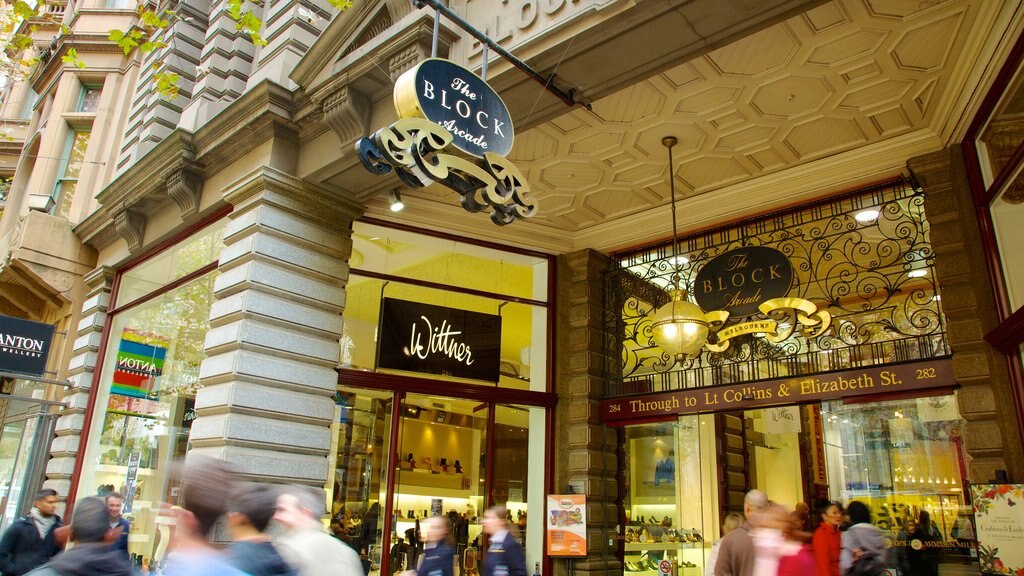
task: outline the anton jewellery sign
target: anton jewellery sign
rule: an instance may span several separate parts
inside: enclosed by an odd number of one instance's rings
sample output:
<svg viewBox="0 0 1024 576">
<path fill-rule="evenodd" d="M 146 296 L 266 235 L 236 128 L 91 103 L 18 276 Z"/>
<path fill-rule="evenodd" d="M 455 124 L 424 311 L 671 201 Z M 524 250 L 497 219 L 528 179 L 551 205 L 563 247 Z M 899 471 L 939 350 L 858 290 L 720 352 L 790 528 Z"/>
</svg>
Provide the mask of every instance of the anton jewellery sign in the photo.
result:
<svg viewBox="0 0 1024 576">
<path fill-rule="evenodd" d="M 381 309 L 380 336 L 378 343 L 378 367 L 383 368 L 497 382 L 499 378 L 501 333 L 501 316 L 389 298 L 384 298 Z"/>
<path fill-rule="evenodd" d="M 402 183 L 411 188 L 422 188 L 437 182 L 461 194 L 461 207 L 470 212 L 489 212 L 493 223 L 505 226 L 520 218 L 529 218 L 537 213 L 537 202 L 531 198 L 528 182 L 515 165 L 506 158 L 513 145 L 514 129 L 509 112 L 500 98 L 485 82 L 467 69 L 445 60 L 429 58 L 405 73 L 396 82 L 394 101 L 399 120 L 356 142 L 355 149 L 364 168 L 377 176 L 394 172 Z"/>
<path fill-rule="evenodd" d="M 0 316 L 0 371 L 43 377 L 55 329 L 53 325 L 6 316 Z"/>
<path fill-rule="evenodd" d="M 396 82 L 394 93 L 395 108 L 401 118 L 425 118 L 445 128 L 453 137 L 452 145 L 470 155 L 480 158 L 487 152 L 506 157 L 512 148 L 514 137 L 513 126 L 510 113 L 498 94 L 483 80 L 471 72 L 447 60 L 431 58 L 402 74 Z"/>
<path fill-rule="evenodd" d="M 788 405 L 885 393 L 902 392 L 955 385 L 950 359 L 940 359 L 903 364 L 732 385 L 708 387 L 628 398 L 601 401 L 600 414 L 601 420 L 611 424 L 624 424 L 631 420 L 690 414 L 737 410 L 771 406 Z"/>
<path fill-rule="evenodd" d="M 697 302 L 703 310 L 727 310 L 733 318 L 750 316 L 758 313 L 759 305 L 768 300 L 787 295 L 793 282 L 793 270 L 789 259 L 781 252 L 773 248 L 758 246 L 752 246 L 731 250 L 713 259 L 703 266 L 696 276 L 692 291 Z"/>
</svg>

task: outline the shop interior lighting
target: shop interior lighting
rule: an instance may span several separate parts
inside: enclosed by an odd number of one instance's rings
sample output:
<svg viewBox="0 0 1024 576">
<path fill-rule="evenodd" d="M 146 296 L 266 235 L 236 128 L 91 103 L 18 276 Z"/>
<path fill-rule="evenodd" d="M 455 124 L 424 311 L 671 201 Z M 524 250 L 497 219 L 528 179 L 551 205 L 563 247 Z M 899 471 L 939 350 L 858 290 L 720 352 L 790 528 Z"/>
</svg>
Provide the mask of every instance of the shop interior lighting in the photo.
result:
<svg viewBox="0 0 1024 576">
<path fill-rule="evenodd" d="M 928 272 L 926 269 L 916 269 L 908 272 L 908 277 L 913 278 L 918 278 L 926 276 Z"/>
<path fill-rule="evenodd" d="M 401 198 L 400 192 L 396 189 L 393 189 L 388 192 L 388 198 L 391 212 L 398 212 L 404 209 L 404 204 Z"/>
<path fill-rule="evenodd" d="M 873 221 L 878 217 L 880 212 L 876 209 L 868 209 L 857 212 L 854 216 L 855 220 L 862 223 L 869 223 Z"/>
</svg>

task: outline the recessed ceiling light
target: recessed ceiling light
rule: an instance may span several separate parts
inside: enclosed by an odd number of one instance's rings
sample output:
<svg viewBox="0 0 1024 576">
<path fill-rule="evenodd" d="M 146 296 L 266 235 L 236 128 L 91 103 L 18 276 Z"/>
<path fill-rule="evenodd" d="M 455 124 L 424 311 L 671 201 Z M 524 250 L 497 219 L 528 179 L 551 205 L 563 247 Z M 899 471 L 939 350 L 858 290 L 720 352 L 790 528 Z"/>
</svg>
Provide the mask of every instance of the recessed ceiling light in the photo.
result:
<svg viewBox="0 0 1024 576">
<path fill-rule="evenodd" d="M 685 256 L 679 255 L 681 256 L 676 256 L 670 257 L 668 261 L 670 265 L 677 266 L 675 265 L 681 266 L 689 263 L 689 259 Z"/>
<path fill-rule="evenodd" d="M 913 278 L 918 278 L 926 276 L 928 272 L 926 269 L 918 269 L 908 272 L 908 277 Z"/>
<path fill-rule="evenodd" d="M 867 223 L 872 221 L 876 219 L 879 215 L 879 211 L 875 209 L 867 209 L 859 212 L 855 214 L 854 218 L 859 222 L 863 223 Z"/>
<path fill-rule="evenodd" d="M 933 296 L 933 301 L 941 301 L 941 296 L 937 294 Z"/>
</svg>

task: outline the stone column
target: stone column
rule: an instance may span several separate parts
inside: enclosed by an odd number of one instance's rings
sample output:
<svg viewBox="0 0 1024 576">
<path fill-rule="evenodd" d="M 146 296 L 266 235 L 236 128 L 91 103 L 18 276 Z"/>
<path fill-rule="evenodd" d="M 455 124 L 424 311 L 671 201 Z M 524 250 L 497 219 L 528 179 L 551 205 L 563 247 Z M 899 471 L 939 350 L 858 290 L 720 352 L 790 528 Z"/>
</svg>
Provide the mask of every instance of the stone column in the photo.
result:
<svg viewBox="0 0 1024 576">
<path fill-rule="evenodd" d="M 559 402 L 556 423 L 556 489 L 561 490 L 567 485 L 587 495 L 588 535 L 588 557 L 574 562 L 572 572 L 586 574 L 621 574 L 622 567 L 615 555 L 615 527 L 619 522 L 617 472 L 617 432 L 600 423 L 598 412 L 599 402 L 604 394 L 607 362 L 604 329 L 604 283 L 609 264 L 608 258 L 592 250 L 585 250 L 558 257 L 557 301 L 559 345 L 556 362 Z"/>
<path fill-rule="evenodd" d="M 202 386 L 195 401 L 198 417 L 191 427 L 189 455 L 203 454 L 224 460 L 246 478 L 323 486 L 328 476 L 328 456 L 332 441 L 330 427 L 333 420 L 342 319 L 351 247 L 351 224 L 360 214 L 359 206 L 326 190 L 320 189 L 269 167 L 263 167 L 234 184 L 224 196 L 235 208 L 228 221 L 211 310 L 211 327 L 204 343 L 208 356 L 199 370 Z"/>
<path fill-rule="evenodd" d="M 51 458 L 46 467 L 46 478 L 43 487 L 55 489 L 63 500 L 67 497 L 71 488 L 71 479 L 75 464 L 82 448 L 80 443 L 94 375 L 97 365 L 97 357 L 102 341 L 102 331 L 106 321 L 115 270 L 109 267 L 101 266 L 83 277 L 87 289 L 86 298 L 82 305 L 81 319 L 78 324 L 67 373 L 71 387 L 66 391 L 62 400 L 68 406 L 61 410 L 55 429 L 56 436 L 51 443 Z M 104 407 L 95 407 L 102 418 Z"/>
<path fill-rule="evenodd" d="M 267 78 L 285 87 L 295 87 L 295 83 L 288 77 L 302 57 L 307 52 L 338 11 L 325 0 L 274 0 L 264 9 L 264 37 L 267 43 L 259 52 L 254 71 L 249 80 L 251 86 Z"/>
<path fill-rule="evenodd" d="M 956 147 L 911 159 L 908 166 L 925 192 L 925 209 L 931 229 L 931 241 L 935 256 L 935 269 L 941 295 L 941 307 L 947 319 L 947 340 L 951 348 L 954 374 L 961 388 L 958 394 L 959 410 L 966 423 L 962 432 L 970 482 L 984 482 L 995 478 L 995 470 L 1005 469 L 1016 482 L 1024 479 L 1024 460 L 1006 358 L 984 341 L 984 335 L 998 324 L 993 288 L 990 281 L 973 202 L 965 174 L 964 161 L 960 150 Z"/>
</svg>

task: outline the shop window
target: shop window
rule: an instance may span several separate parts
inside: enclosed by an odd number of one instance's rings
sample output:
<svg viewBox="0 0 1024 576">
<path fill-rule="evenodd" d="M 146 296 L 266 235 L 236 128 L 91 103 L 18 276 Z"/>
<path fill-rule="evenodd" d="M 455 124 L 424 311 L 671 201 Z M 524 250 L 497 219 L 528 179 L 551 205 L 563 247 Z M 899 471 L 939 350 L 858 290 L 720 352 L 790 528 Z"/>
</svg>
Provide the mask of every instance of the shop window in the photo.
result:
<svg viewBox="0 0 1024 576">
<path fill-rule="evenodd" d="M 100 99 L 102 92 L 102 88 L 95 86 L 84 86 L 77 106 L 76 111 L 80 112 L 93 113 L 98 110 Z"/>
<path fill-rule="evenodd" d="M 336 397 L 336 436 L 338 440 L 333 478 L 331 531 L 371 562 L 371 570 L 379 572 L 383 542 L 382 533 L 385 525 L 383 511 L 387 492 L 389 455 L 392 449 L 391 430 L 394 397 L 393 393 L 341 387 Z"/>
<path fill-rule="evenodd" d="M 940 574 L 951 573 L 961 564 L 976 558 L 976 542 L 967 536 L 962 518 L 970 517 L 972 510 L 965 493 L 965 458 L 960 433 L 962 425 L 955 396 L 945 395 L 903 400 L 848 405 L 838 401 L 823 403 L 821 409 L 829 492 L 832 497 L 846 504 L 855 500 L 868 505 L 876 525 L 888 533 L 896 552 L 890 559 L 894 567 L 906 570 L 907 552 L 913 544 L 907 536 L 922 512 L 928 512 L 934 528 L 933 538 L 941 541 Z"/>
<path fill-rule="evenodd" d="M 63 158 L 63 164 L 52 195 L 54 199 L 54 215 L 63 218 L 68 218 L 75 194 L 80 173 L 85 159 L 90 133 L 86 131 L 73 130 L 69 135 Z"/>
<path fill-rule="evenodd" d="M 529 568 L 541 559 L 545 521 L 542 515 L 543 507 L 535 505 L 531 508 L 528 504 L 544 502 L 543 474 L 530 472 L 543 470 L 546 444 L 545 429 L 545 408 L 500 404 L 495 407 L 493 454 L 494 466 L 493 475 L 492 504 L 504 506 L 510 513 L 512 521 L 516 523 L 524 542 Z M 535 514 L 528 514 L 533 509 Z"/>
<path fill-rule="evenodd" d="M 207 227 L 173 249 L 165 251 L 122 273 L 115 301 L 115 307 L 120 308 L 149 294 L 172 282 L 179 280 L 216 261 L 223 247 L 223 236 L 224 224 L 220 222 Z"/>
<path fill-rule="evenodd" d="M 693 415 L 670 422 L 626 427 L 626 527 L 624 533 L 625 573 L 656 574 L 662 561 L 668 561 L 671 566 L 670 574 L 684 576 L 703 574 L 707 554 L 716 538 L 718 521 L 717 464 L 715 454 L 714 417 Z"/>
<path fill-rule="evenodd" d="M 124 514 L 133 523 L 129 549 L 147 565 L 155 558 L 164 558 L 171 527 L 158 513 L 162 502 L 176 502 L 178 489 L 171 476 L 172 464 L 186 453 L 191 422 L 196 418 L 194 402 L 199 386 L 199 368 L 205 357 L 204 347 L 217 272 L 208 265 L 216 263 L 216 252 L 210 249 L 211 238 L 219 238 L 220 222 L 154 258 L 150 262 L 189 262 L 187 266 L 166 273 L 168 279 L 187 269 L 209 271 L 170 285 L 146 285 L 150 292 L 141 298 L 129 298 L 132 305 L 114 312 L 109 321 L 109 338 L 103 345 L 103 360 L 93 392 L 95 396 L 91 429 L 82 437 L 87 440 L 77 494 L 81 497 L 118 492 L 124 496 Z M 122 274 L 120 284 L 129 291 L 141 289 L 130 274 Z M 149 262 L 133 269 L 132 273 L 148 268 Z"/>
</svg>

